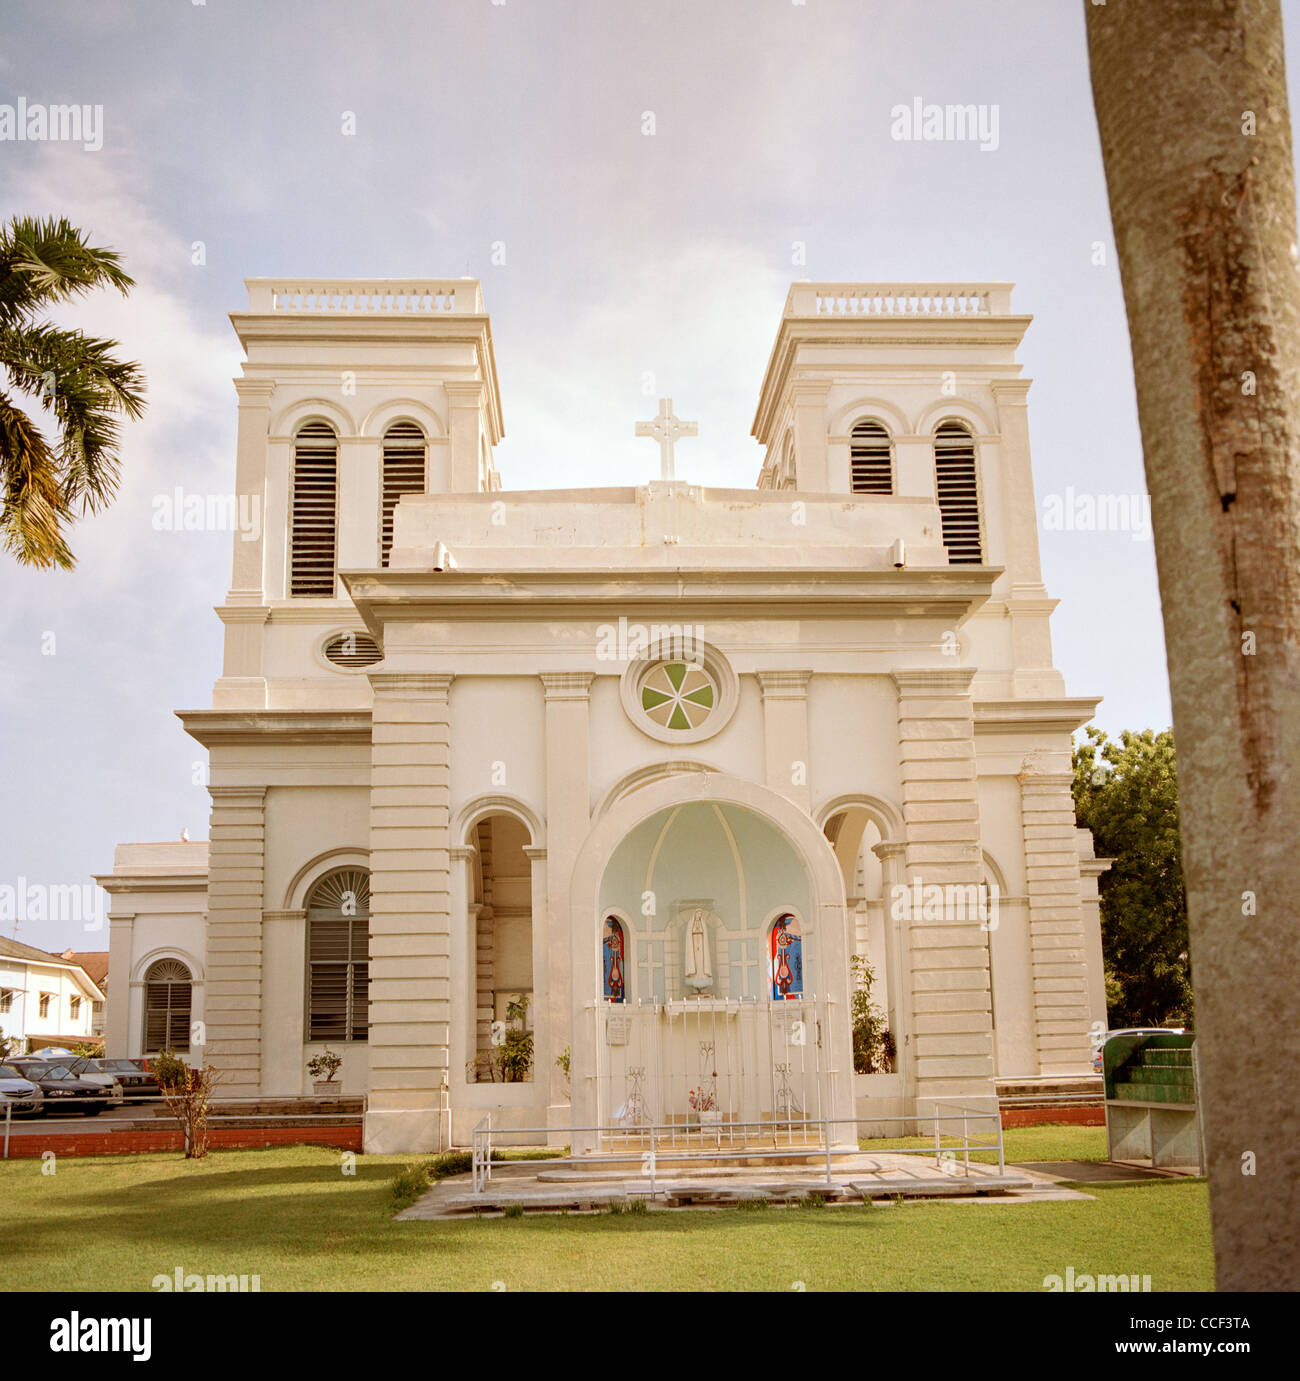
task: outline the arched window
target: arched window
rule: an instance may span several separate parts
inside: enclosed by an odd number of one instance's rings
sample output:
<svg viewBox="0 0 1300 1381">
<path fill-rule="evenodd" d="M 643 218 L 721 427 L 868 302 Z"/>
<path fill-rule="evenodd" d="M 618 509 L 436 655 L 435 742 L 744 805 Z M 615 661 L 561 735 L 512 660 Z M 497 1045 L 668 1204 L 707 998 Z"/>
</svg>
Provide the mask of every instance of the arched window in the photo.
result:
<svg viewBox="0 0 1300 1381">
<path fill-rule="evenodd" d="M 369 875 L 364 869 L 340 869 L 325 876 L 313 887 L 307 901 L 308 1007 L 308 1040 L 316 1041 L 366 1040 L 368 1031 L 368 969 Z"/>
<path fill-rule="evenodd" d="M 974 439 L 967 426 L 955 421 L 944 421 L 937 430 L 934 444 L 938 503 L 941 512 L 943 541 L 951 564 L 981 564 L 983 559 Z"/>
<path fill-rule="evenodd" d="M 336 559 L 338 442 L 335 432 L 327 423 L 316 421 L 304 424 L 296 434 L 294 448 L 291 513 L 290 556 L 290 594 L 294 597 L 333 598 L 335 593 Z"/>
<path fill-rule="evenodd" d="M 864 418 L 852 428 L 850 448 L 851 488 L 853 493 L 893 494 L 893 454 L 892 441 L 888 431 L 881 423 Z"/>
<path fill-rule="evenodd" d="M 189 1049 L 192 990 L 192 976 L 186 965 L 179 960 L 170 958 L 157 961 L 148 970 L 145 977 L 145 1010 L 144 1049 L 147 1054 Z"/>
<path fill-rule="evenodd" d="M 791 999 L 804 996 L 804 970 L 801 929 L 798 919 L 790 913 L 776 918 L 769 931 L 769 971 L 771 996 L 775 1000 Z"/>
<path fill-rule="evenodd" d="M 605 1001 L 613 1003 L 626 1002 L 626 936 L 624 928 L 620 921 L 611 916 L 605 919 L 603 931 L 602 948 L 603 995 Z"/>
<path fill-rule="evenodd" d="M 387 568 L 393 540 L 394 514 L 397 504 L 404 495 L 425 493 L 426 489 L 426 438 L 420 427 L 409 420 L 392 424 L 384 435 L 382 451 L 382 502 L 380 548 L 380 565 Z"/>
</svg>

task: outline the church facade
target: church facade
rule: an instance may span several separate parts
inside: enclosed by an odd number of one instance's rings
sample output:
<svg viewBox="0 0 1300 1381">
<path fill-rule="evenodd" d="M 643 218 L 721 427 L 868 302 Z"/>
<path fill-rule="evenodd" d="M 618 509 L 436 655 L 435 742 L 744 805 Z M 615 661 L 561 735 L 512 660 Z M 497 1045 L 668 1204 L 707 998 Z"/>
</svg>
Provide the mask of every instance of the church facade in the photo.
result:
<svg viewBox="0 0 1300 1381">
<path fill-rule="evenodd" d="M 1072 813 L 1070 743 L 1098 702 L 1068 696 L 1052 660 L 1018 346 L 1031 318 L 1012 313 L 1009 285 L 793 284 L 760 389 L 753 432 L 765 455 L 756 489 L 703 488 L 688 481 L 690 433 L 667 402 L 637 432 L 661 443 L 660 479 L 611 489 L 504 489 L 493 456 L 504 430 L 492 335 L 477 281 L 249 281 L 249 309 L 231 315 L 242 345 L 235 489 L 245 522 L 235 536 L 232 586 L 221 606 L 225 661 L 209 707 L 180 713 L 186 729 L 209 752 L 210 841 L 120 845 L 111 874 L 108 1055 L 172 1049 L 217 1066 L 226 1095 L 307 1094 L 313 1055 L 338 1053 L 344 1091 L 366 1094 L 365 1148 L 414 1152 L 466 1142 L 479 1120 L 592 1150 L 610 1127 L 821 1122 L 835 1140 L 854 1139 L 854 1119 L 997 1105 L 998 1087 L 1089 1079 L 1093 1024 L 1106 1022 L 1094 856 Z M 885 1036 L 855 1055 L 852 996 L 867 972 Z"/>
</svg>

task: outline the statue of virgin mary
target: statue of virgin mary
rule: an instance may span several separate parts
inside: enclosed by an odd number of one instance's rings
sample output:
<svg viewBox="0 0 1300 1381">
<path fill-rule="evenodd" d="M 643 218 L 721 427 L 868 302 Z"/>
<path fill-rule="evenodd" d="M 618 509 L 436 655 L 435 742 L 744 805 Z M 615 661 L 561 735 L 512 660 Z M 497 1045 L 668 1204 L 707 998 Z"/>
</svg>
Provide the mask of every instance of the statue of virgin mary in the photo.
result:
<svg viewBox="0 0 1300 1381">
<path fill-rule="evenodd" d="M 701 993 L 711 987 L 713 979 L 708 932 L 703 911 L 696 909 L 683 932 L 684 974 L 686 985 L 697 993 Z"/>
</svg>

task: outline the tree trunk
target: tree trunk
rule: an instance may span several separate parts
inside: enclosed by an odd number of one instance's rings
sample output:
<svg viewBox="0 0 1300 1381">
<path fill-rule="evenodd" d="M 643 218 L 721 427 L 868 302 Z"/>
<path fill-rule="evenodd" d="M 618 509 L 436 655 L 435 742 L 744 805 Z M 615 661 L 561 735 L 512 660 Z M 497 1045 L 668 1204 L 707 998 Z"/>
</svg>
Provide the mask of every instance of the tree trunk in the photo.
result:
<svg viewBox="0 0 1300 1381">
<path fill-rule="evenodd" d="M 1300 286 L 1296 266 L 1296 206 L 1281 15 L 1276 0 L 1085 0 L 1092 81 L 1131 339 L 1164 619 L 1176 741 L 1198 1049 L 1218 1289 L 1281 1289 L 1300 1287 L 1300 823 L 1300 648 Z"/>
</svg>

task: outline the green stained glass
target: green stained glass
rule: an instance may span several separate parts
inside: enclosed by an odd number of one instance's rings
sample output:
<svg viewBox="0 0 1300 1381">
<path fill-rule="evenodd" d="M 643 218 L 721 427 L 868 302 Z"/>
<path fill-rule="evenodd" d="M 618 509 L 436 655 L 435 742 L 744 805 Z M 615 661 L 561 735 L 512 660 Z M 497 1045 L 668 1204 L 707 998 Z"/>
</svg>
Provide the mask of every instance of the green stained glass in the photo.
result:
<svg viewBox="0 0 1300 1381">
<path fill-rule="evenodd" d="M 669 695 L 646 686 L 642 691 L 642 704 L 644 709 L 648 710 L 664 704 L 674 698 Z"/>
<path fill-rule="evenodd" d="M 681 705 L 679 703 L 675 708 L 673 713 L 669 721 L 669 727 L 673 729 L 688 729 L 692 727 Z"/>
<path fill-rule="evenodd" d="M 714 695 L 712 686 L 707 686 L 685 694 L 681 697 L 685 701 L 710 708 L 714 706 Z"/>
<path fill-rule="evenodd" d="M 685 665 L 678 663 L 668 664 L 663 668 L 674 691 L 680 691 L 685 678 L 687 669 Z"/>
</svg>

